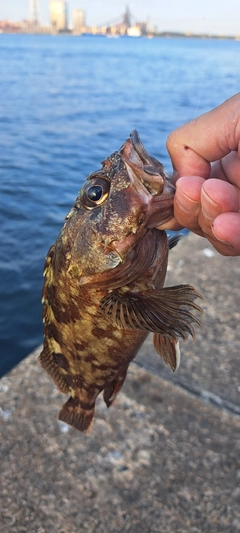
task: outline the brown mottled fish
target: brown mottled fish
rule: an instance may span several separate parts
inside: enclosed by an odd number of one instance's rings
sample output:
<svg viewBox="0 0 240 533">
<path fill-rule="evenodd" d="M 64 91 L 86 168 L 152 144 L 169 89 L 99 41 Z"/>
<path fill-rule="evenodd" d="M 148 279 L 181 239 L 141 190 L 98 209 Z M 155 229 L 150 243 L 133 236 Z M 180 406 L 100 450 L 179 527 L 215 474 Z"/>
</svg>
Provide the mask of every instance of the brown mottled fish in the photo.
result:
<svg viewBox="0 0 240 533">
<path fill-rule="evenodd" d="M 60 411 L 58 418 L 89 434 L 93 422 L 95 402 L 101 390 L 108 407 L 112 404 L 123 384 L 129 366 L 149 332 L 153 332 L 153 342 L 156 350 L 174 371 L 179 364 L 178 338 L 186 339 L 189 334 L 194 336 L 192 322 L 200 323 L 191 312 L 191 308 L 201 311 L 194 301 L 198 295 L 193 287 L 186 285 L 163 288 L 167 266 L 169 248 L 175 245 L 178 239 L 174 238 L 169 241 L 164 231 L 159 231 L 156 227 L 173 217 L 173 200 L 175 189 L 161 164 L 147 153 L 141 142 L 137 132 L 133 131 L 120 150 L 115 152 L 102 163 L 102 168 L 88 177 L 77 198 L 56 241 L 49 250 L 46 260 L 44 273 L 45 279 L 43 293 L 44 344 L 40 359 L 41 364 L 54 380 L 59 390 L 71 396 Z"/>
</svg>

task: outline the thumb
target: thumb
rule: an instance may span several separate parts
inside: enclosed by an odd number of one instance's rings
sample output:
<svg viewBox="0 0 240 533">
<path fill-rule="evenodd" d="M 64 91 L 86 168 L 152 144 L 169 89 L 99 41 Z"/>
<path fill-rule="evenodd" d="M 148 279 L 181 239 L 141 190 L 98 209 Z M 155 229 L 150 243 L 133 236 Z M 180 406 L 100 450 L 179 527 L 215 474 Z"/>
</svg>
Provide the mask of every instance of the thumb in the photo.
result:
<svg viewBox="0 0 240 533">
<path fill-rule="evenodd" d="M 167 140 L 167 148 L 172 161 L 173 166 L 180 176 L 185 176 L 192 175 L 201 176 L 205 179 L 209 177 L 211 168 L 209 163 L 220 159 L 231 152 L 238 149 L 240 137 L 240 93 L 234 96 L 210 112 L 206 113 L 173 131 L 169 136 Z"/>
</svg>

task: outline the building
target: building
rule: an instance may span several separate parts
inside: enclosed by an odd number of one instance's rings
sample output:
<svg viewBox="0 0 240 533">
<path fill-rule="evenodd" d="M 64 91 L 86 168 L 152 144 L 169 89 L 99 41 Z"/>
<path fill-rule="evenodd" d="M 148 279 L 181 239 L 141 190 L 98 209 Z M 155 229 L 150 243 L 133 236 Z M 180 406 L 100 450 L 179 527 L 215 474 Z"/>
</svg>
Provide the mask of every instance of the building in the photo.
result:
<svg viewBox="0 0 240 533">
<path fill-rule="evenodd" d="M 67 3 L 63 0 L 51 0 L 49 4 L 50 16 L 50 23 L 53 31 L 55 32 L 59 32 L 67 30 L 68 26 L 67 9 Z"/>
<path fill-rule="evenodd" d="M 73 12 L 73 33 L 76 35 L 81 34 L 85 25 L 85 14 L 83 10 L 81 9 L 75 9 Z"/>
</svg>

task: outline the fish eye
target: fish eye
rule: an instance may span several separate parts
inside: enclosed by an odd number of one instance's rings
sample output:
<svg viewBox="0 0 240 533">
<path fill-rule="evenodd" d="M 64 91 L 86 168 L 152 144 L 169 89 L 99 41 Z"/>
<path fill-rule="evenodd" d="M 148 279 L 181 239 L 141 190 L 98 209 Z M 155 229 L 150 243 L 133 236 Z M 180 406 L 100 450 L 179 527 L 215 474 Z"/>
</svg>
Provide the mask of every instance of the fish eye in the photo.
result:
<svg viewBox="0 0 240 533">
<path fill-rule="evenodd" d="M 110 182 L 106 179 L 98 177 L 93 179 L 86 183 L 83 188 L 81 196 L 82 196 L 82 200 L 84 207 L 90 209 L 99 206 L 108 198 L 109 194 L 110 186 Z"/>
<path fill-rule="evenodd" d="M 89 200 L 95 202 L 100 200 L 102 196 L 103 192 L 103 190 L 102 186 L 96 185 L 94 185 L 88 189 L 87 194 Z"/>
</svg>

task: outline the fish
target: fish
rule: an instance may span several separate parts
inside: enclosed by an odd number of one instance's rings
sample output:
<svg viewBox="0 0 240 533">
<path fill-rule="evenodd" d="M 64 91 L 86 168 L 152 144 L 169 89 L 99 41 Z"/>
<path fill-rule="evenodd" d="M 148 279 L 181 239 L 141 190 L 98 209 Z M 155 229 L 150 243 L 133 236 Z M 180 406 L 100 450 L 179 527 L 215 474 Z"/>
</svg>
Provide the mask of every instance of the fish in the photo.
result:
<svg viewBox="0 0 240 533">
<path fill-rule="evenodd" d="M 178 243 L 179 237 L 168 238 L 166 232 L 157 228 L 173 216 L 173 203 L 175 188 L 169 175 L 159 161 L 147 153 L 136 129 L 120 148 L 103 161 L 101 169 L 90 174 L 81 189 L 59 235 L 47 254 L 44 270 L 44 283 L 42 296 L 43 306 L 44 338 L 43 349 L 39 357 L 40 364 L 52 378 L 60 391 L 70 396 L 58 414 L 60 420 L 87 434 L 91 431 L 94 418 L 95 403 L 99 394 L 103 391 L 103 398 L 108 408 L 114 402 L 126 378 L 128 368 L 148 334 L 152 331 L 154 348 L 173 371 L 179 366 L 179 338 L 186 340 L 190 334 L 194 339 L 194 324 L 202 324 L 192 311 L 202 311 L 195 301 L 200 296 L 192 286 L 185 284 L 164 288 L 169 250 Z"/>
</svg>

